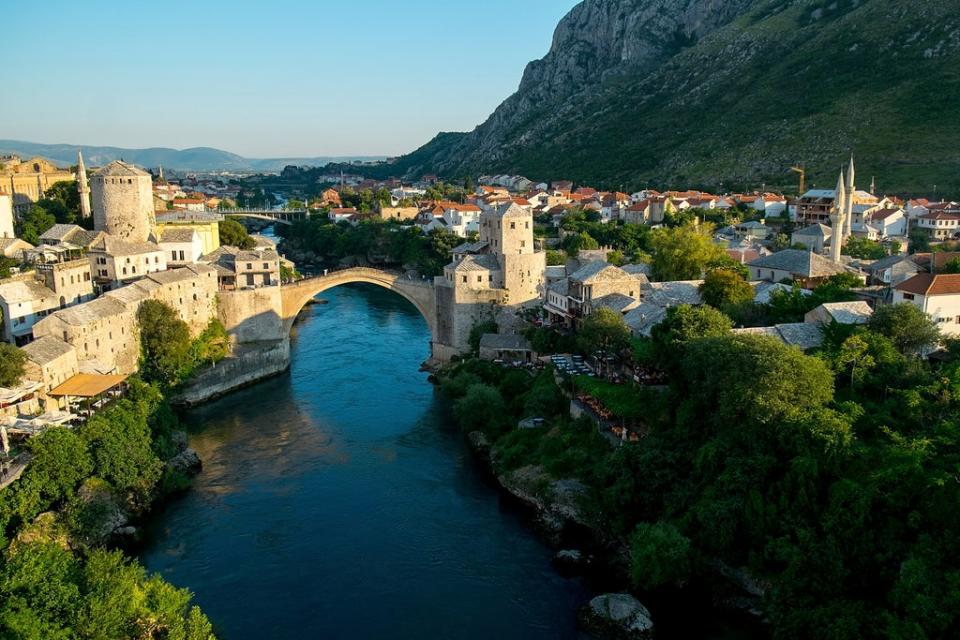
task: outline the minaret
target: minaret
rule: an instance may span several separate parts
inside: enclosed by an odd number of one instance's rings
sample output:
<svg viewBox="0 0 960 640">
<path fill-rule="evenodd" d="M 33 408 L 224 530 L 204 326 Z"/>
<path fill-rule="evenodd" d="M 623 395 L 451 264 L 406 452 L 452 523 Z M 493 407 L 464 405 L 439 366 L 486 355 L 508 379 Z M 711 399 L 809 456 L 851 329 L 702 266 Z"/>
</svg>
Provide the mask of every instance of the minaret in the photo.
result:
<svg viewBox="0 0 960 640">
<path fill-rule="evenodd" d="M 830 258 L 835 262 L 840 262 L 842 248 L 844 241 L 844 231 L 846 222 L 845 218 L 847 194 L 845 188 L 843 171 L 841 170 L 837 185 L 834 205 L 831 211 L 830 218 L 832 225 L 832 232 L 830 250 Z"/>
<path fill-rule="evenodd" d="M 846 199 L 844 203 L 845 209 L 845 226 L 844 241 L 852 235 L 853 202 L 856 189 L 855 184 L 855 172 L 854 159 L 851 152 L 850 164 L 846 178 Z"/>
<path fill-rule="evenodd" d="M 90 218 L 91 212 L 90 192 L 86 172 L 81 150 L 78 150 L 78 169 L 77 178 L 81 215 L 82 218 Z"/>
<path fill-rule="evenodd" d="M 159 165 L 159 174 L 158 179 L 161 183 L 164 179 L 163 170 L 162 168 L 162 165 L 163 164 Z"/>
</svg>

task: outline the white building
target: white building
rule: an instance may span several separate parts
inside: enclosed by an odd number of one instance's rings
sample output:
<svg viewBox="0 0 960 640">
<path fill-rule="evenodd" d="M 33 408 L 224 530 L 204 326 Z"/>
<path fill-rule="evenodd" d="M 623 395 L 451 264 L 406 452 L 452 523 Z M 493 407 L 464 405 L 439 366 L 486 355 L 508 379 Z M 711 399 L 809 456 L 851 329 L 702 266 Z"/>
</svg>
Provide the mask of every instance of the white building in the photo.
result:
<svg viewBox="0 0 960 640">
<path fill-rule="evenodd" d="M 107 288 L 114 288 L 130 281 L 136 280 L 148 274 L 166 270 L 167 266 L 166 255 L 159 245 L 151 242 L 127 241 L 109 235 L 105 235 L 90 244 L 88 255 L 95 282 Z"/>
<path fill-rule="evenodd" d="M 916 219 L 915 223 L 917 228 L 925 230 L 929 235 L 931 239 L 937 241 L 948 240 L 953 238 L 960 234 L 960 214 L 941 212 L 931 212 Z"/>
<path fill-rule="evenodd" d="M 12 344 L 22 345 L 31 341 L 33 337 L 33 327 L 36 322 L 59 308 L 57 294 L 43 284 L 31 278 L 8 281 L 0 285 L 0 310 L 3 320 L 3 340 Z"/>
<path fill-rule="evenodd" d="M 203 243 L 199 234 L 192 228 L 166 227 L 160 233 L 159 246 L 166 256 L 168 268 L 172 268 L 197 263 L 203 254 Z"/>
<path fill-rule="evenodd" d="M 960 275 L 936 275 L 925 273 L 920 273 L 896 286 L 894 290 L 893 303 L 910 302 L 929 315 L 938 326 L 943 334 L 952 337 L 960 335 Z"/>
<path fill-rule="evenodd" d="M 12 197 L 0 188 L 0 238 L 15 238 L 14 231 L 13 208 Z"/>
</svg>

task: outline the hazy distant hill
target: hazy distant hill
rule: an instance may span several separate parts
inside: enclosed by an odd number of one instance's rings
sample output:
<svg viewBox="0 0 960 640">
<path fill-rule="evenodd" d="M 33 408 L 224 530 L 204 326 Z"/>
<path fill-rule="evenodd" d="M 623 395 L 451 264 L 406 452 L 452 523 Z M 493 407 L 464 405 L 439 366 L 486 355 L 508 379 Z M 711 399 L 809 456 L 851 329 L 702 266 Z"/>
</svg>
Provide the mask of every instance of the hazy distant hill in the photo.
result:
<svg viewBox="0 0 960 640">
<path fill-rule="evenodd" d="M 130 149 L 113 147 L 63 144 L 43 144 L 12 140 L 0 140 L 0 154 L 15 154 L 25 157 L 42 156 L 62 166 L 76 164 L 77 148 L 82 148 L 87 166 L 99 166 L 119 158 L 143 167 L 154 168 L 162 165 L 166 169 L 188 171 L 281 171 L 285 165 L 311 166 L 323 166 L 329 163 L 357 160 L 379 160 L 381 157 L 333 157 L 257 159 L 247 158 L 215 148 L 201 147 L 180 150 L 169 148 Z"/>
<path fill-rule="evenodd" d="M 675 184 L 714 188 L 732 184 L 795 184 L 789 166 L 805 162 L 813 182 L 830 186 L 842 161 L 852 148 L 857 154 L 864 184 L 875 174 L 881 190 L 960 192 L 960 3 L 952 0 L 586 0 L 575 7 L 558 25 L 549 54 L 527 66 L 520 88 L 483 123 L 470 133 L 444 133 L 388 168 L 391 173 L 411 175 L 434 173 L 451 177 L 483 173 L 519 173 L 534 179 L 568 178 L 606 187 Z"/>
</svg>

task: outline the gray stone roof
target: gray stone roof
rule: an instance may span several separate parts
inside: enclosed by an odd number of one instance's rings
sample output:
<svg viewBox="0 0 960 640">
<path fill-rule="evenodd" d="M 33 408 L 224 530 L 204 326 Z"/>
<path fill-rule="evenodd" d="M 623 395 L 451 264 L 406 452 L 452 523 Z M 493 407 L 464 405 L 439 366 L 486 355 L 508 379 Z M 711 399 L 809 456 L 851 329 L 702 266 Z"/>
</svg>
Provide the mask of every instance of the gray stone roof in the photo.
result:
<svg viewBox="0 0 960 640">
<path fill-rule="evenodd" d="M 129 163 L 124 162 L 120 160 L 116 160 L 99 169 L 94 175 L 100 176 L 121 177 L 125 177 L 144 176 L 151 177 L 149 173 Z"/>
<path fill-rule="evenodd" d="M 629 296 L 617 293 L 612 293 L 593 300 L 591 304 L 593 308 L 607 308 L 622 313 L 638 305 L 638 300 Z"/>
<path fill-rule="evenodd" d="M 646 277 L 642 275 L 632 275 L 618 267 L 602 261 L 594 261 L 586 264 L 570 276 L 570 280 L 587 284 L 602 281 L 622 280 L 633 279 L 641 282 L 646 281 Z"/>
<path fill-rule="evenodd" d="M 826 225 L 819 223 L 814 224 L 799 230 L 794 231 L 793 235 L 810 236 L 817 236 L 825 238 L 828 238 L 832 236 L 832 228 Z"/>
<path fill-rule="evenodd" d="M 211 212 L 200 212 L 184 210 L 173 211 L 156 214 L 156 222 L 164 224 L 188 223 L 193 222 L 218 222 L 224 220 L 224 215 Z"/>
<path fill-rule="evenodd" d="M 490 245 L 486 242 L 476 241 L 478 242 L 469 242 L 463 243 L 452 249 L 452 254 L 467 254 L 478 253 L 486 249 Z"/>
<path fill-rule="evenodd" d="M 63 241 L 69 241 L 71 236 L 78 232 L 84 231 L 80 226 L 72 224 L 63 224 L 59 223 L 53 226 L 38 237 L 42 242 L 57 243 Z"/>
<path fill-rule="evenodd" d="M 49 299 L 56 298 L 56 293 L 44 285 L 32 279 L 25 279 L 23 280 L 11 280 L 0 284 L 0 298 L 9 304 L 38 301 Z"/>
<path fill-rule="evenodd" d="M 628 264 L 621 267 L 626 273 L 633 275 L 639 275 L 650 276 L 652 272 L 650 265 L 642 263 L 637 263 L 633 264 Z"/>
<path fill-rule="evenodd" d="M 873 310 L 866 301 L 852 301 L 846 302 L 826 303 L 815 309 L 810 313 L 814 313 L 821 309 L 831 318 L 835 321 L 841 324 L 865 324 L 873 314 Z"/>
<path fill-rule="evenodd" d="M 102 252 L 112 256 L 130 256 L 162 251 L 156 243 L 125 240 L 119 238 L 108 234 L 104 234 L 89 246 L 89 250 L 95 252 Z"/>
<path fill-rule="evenodd" d="M 456 272 L 465 271 L 500 271 L 500 264 L 495 256 L 487 254 L 480 254 L 478 255 L 468 255 L 463 258 L 455 268 Z"/>
<path fill-rule="evenodd" d="M 569 289 L 569 280 L 565 279 L 560 279 L 548 285 L 548 292 L 554 293 L 561 296 L 567 296 Z"/>
<path fill-rule="evenodd" d="M 531 350 L 531 346 L 528 340 L 520 335 L 496 334 L 485 334 L 481 336 L 480 345 L 480 349 L 486 349 L 506 351 L 527 351 Z"/>
<path fill-rule="evenodd" d="M 498 215 L 504 218 L 517 217 L 529 217 L 533 215 L 515 203 L 511 203 L 510 205 L 502 209 L 497 209 L 496 211 Z"/>
<path fill-rule="evenodd" d="M 120 301 L 106 295 L 92 301 L 55 312 L 52 316 L 68 324 L 75 326 L 82 326 L 86 324 L 116 316 L 125 312 L 128 308 Z"/>
<path fill-rule="evenodd" d="M 192 242 L 196 232 L 194 229 L 187 227 L 173 227 L 165 227 L 161 233 L 160 242 L 163 243 L 185 243 Z"/>
<path fill-rule="evenodd" d="M 50 336 L 44 336 L 37 339 L 21 348 L 29 360 L 41 366 L 49 363 L 73 351 L 73 347 L 69 344 L 57 338 Z"/>
<path fill-rule="evenodd" d="M 807 350 L 819 347 L 823 342 L 823 336 L 819 325 L 807 323 L 782 324 L 771 327 L 743 328 L 733 330 L 733 334 L 765 335 L 778 339 L 788 345 L 797 347 L 803 350 Z"/>
<path fill-rule="evenodd" d="M 912 267 L 917 273 L 921 268 L 906 255 L 891 255 L 875 261 L 870 264 L 863 267 L 864 270 L 870 273 L 877 273 L 905 262 L 908 264 L 908 268 Z"/>
<path fill-rule="evenodd" d="M 748 263 L 749 267 L 786 271 L 792 275 L 809 278 L 814 277 L 824 277 L 847 272 L 846 267 L 807 250 L 787 249 Z"/>
</svg>

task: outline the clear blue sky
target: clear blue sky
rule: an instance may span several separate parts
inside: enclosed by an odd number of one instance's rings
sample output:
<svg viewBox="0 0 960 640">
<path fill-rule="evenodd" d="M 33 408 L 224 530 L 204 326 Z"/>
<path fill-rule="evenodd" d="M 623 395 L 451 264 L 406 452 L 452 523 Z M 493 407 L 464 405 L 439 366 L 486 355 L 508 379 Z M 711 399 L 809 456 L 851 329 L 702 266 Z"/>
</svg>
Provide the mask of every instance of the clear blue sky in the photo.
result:
<svg viewBox="0 0 960 640">
<path fill-rule="evenodd" d="M 547 53 L 556 23 L 578 0 L 343 0 L 241 0 L 108 3 L 52 0 L 45 3 L 3 2 L 0 59 L 7 63 L 0 114 L 0 137 L 40 142 L 133 147 L 160 146 L 214 146 L 252 157 L 370 154 L 398 154 L 412 150 L 440 131 L 468 130 L 483 121 L 502 100 L 515 91 L 526 63 Z"/>
</svg>

